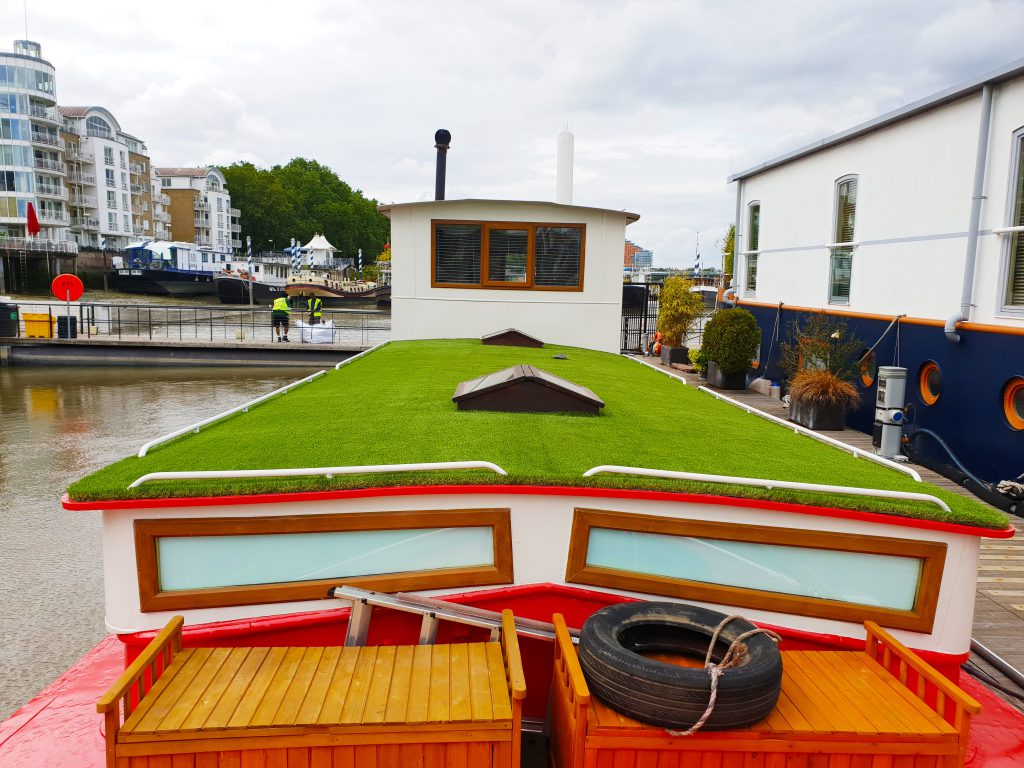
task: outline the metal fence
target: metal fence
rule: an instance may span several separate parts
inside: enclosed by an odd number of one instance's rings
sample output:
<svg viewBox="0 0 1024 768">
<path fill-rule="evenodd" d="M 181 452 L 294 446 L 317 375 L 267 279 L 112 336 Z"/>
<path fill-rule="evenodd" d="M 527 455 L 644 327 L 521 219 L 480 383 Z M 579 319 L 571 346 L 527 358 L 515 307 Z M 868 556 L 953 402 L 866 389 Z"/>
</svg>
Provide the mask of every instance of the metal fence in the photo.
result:
<svg viewBox="0 0 1024 768">
<path fill-rule="evenodd" d="M 247 306 L 178 306 L 139 304 L 71 303 L 71 316 L 76 318 L 78 338 L 138 341 L 142 340 L 203 343 L 221 342 L 262 343 L 276 341 L 269 308 L 254 308 Z M 391 338 L 391 318 L 390 311 L 324 308 L 323 322 L 331 324 L 331 344 L 368 347 Z M 19 331 L 22 337 L 45 337 L 63 332 L 63 321 L 58 328 L 58 319 L 66 316 L 68 311 L 66 303 L 56 302 L 19 302 L 21 319 Z M 289 336 L 292 342 L 301 343 L 300 321 L 309 323 L 305 312 L 292 311 Z"/>
<path fill-rule="evenodd" d="M 647 352 L 657 329 L 657 321 L 662 283 L 623 285 L 623 292 L 620 348 L 623 353 L 640 353 Z M 714 312 L 714 307 L 708 307 L 704 314 L 699 317 L 688 335 L 683 341 L 685 346 L 692 348 L 701 347 L 704 325 Z"/>
</svg>

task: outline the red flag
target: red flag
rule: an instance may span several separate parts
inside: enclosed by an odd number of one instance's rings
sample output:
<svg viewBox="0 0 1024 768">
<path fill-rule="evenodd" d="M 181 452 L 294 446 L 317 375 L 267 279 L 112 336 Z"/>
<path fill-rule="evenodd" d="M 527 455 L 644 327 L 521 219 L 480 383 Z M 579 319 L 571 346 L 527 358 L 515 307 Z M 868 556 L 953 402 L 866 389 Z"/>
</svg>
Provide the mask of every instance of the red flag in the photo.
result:
<svg viewBox="0 0 1024 768">
<path fill-rule="evenodd" d="M 37 236 L 41 230 L 38 218 L 36 214 L 35 209 L 32 202 L 27 202 L 27 229 L 30 236 Z"/>
</svg>

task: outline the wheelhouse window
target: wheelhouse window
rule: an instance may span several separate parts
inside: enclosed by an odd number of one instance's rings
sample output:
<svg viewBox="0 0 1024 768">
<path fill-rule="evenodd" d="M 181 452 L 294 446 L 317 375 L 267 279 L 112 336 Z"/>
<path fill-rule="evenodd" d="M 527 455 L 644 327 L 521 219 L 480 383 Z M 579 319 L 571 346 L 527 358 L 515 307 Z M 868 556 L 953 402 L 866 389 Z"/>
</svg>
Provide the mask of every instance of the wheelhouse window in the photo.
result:
<svg viewBox="0 0 1024 768">
<path fill-rule="evenodd" d="M 836 187 L 835 223 L 830 257 L 829 303 L 849 303 L 852 268 L 858 181 L 857 176 L 847 176 L 838 180 Z"/>
<path fill-rule="evenodd" d="M 1010 233 L 1004 246 L 1004 290 L 1002 301 L 1004 308 L 1020 311 L 1024 311 L 1024 232 L 1019 231 Z M 1024 227 L 1024 127 L 1014 135 L 1014 158 L 1011 194 L 1009 228 Z"/>
<path fill-rule="evenodd" d="M 432 258 L 433 262 L 432 283 L 433 287 L 554 290 L 581 291 L 583 286 L 582 273 L 583 269 L 585 224 L 544 224 L 504 222 L 433 221 L 432 225 L 433 237 Z"/>
<path fill-rule="evenodd" d="M 759 235 L 760 201 L 753 201 L 748 208 L 748 237 L 749 249 L 746 255 L 746 278 L 745 282 L 747 293 L 751 295 L 755 294 L 757 289 L 757 277 L 759 250 Z"/>
</svg>

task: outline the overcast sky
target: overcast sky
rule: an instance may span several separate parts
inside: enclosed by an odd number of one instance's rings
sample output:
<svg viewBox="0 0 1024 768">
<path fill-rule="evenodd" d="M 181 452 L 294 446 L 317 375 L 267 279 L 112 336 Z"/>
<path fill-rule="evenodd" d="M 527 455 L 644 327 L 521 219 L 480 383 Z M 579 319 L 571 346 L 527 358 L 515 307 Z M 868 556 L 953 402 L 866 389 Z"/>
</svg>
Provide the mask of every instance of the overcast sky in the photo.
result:
<svg viewBox="0 0 1024 768">
<path fill-rule="evenodd" d="M 176 0 L 172 2 L 28 0 L 28 37 L 43 44 L 43 56 L 56 66 L 59 104 L 105 106 L 129 132 L 146 141 L 154 165 L 178 166 L 248 160 L 267 167 L 301 155 L 329 165 L 347 182 L 384 203 L 432 198 L 435 129 L 445 127 L 454 134 L 448 161 L 448 197 L 553 199 L 556 135 L 566 124 L 575 132 L 575 203 L 634 211 L 643 218 L 627 230 L 627 237 L 654 251 L 658 265 L 691 265 L 698 230 L 705 262 L 717 263 L 721 237 L 733 216 L 734 194 L 726 175 L 1023 56 L 1024 0 L 901 0 L 732 2 L 488 1 L 297 0 L 283 1 Z M 23 0 L 0 0 L 7 47 L 24 33 Z"/>
</svg>

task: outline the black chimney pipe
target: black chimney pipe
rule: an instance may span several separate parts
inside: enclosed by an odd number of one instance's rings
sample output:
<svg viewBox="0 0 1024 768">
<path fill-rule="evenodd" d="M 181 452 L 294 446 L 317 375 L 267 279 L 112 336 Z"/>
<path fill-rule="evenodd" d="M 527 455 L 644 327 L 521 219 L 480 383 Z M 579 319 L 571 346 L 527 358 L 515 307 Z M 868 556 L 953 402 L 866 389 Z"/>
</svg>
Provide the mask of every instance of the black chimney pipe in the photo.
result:
<svg viewBox="0 0 1024 768">
<path fill-rule="evenodd" d="M 446 154 L 449 148 L 451 139 L 451 135 L 449 131 L 445 129 L 440 129 L 435 134 L 435 146 L 437 150 L 437 159 L 435 189 L 435 200 L 445 200 L 446 163 Z"/>
</svg>

